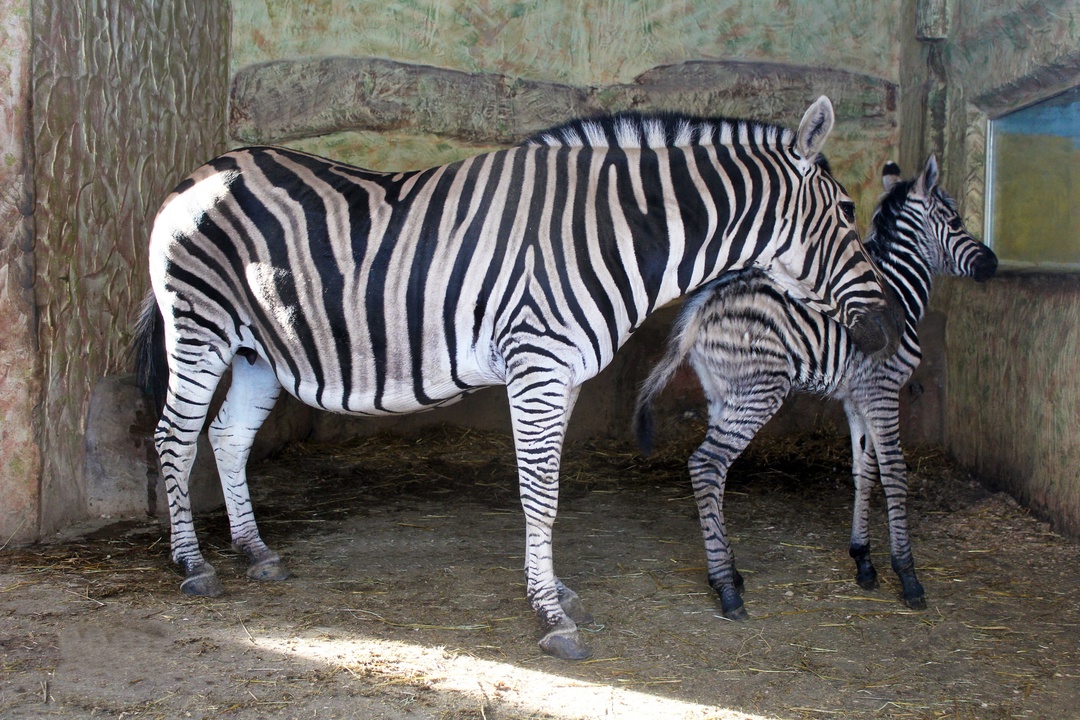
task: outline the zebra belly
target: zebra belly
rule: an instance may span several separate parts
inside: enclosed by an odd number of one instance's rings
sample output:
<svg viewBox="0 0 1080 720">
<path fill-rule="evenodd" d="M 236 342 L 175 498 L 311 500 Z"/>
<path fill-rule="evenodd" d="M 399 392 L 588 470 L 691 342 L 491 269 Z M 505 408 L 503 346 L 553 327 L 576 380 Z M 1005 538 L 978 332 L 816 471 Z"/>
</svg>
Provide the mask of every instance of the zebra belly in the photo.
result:
<svg viewBox="0 0 1080 720">
<path fill-rule="evenodd" d="M 308 371 L 295 374 L 290 371 L 290 362 L 270 354 L 277 378 L 284 389 L 305 404 L 332 412 L 361 416 L 377 416 L 415 413 L 453 404 L 482 387 L 503 384 L 502 376 L 493 370 L 486 370 L 462 357 L 454 365 L 455 372 L 451 372 L 448 356 L 439 361 L 426 364 L 426 371 L 421 380 L 406 372 L 406 368 L 379 368 L 373 361 L 370 353 L 351 355 L 349 362 L 333 368 L 319 367 L 317 372 L 310 365 L 299 368 Z M 291 363 L 300 366 L 302 358 L 294 355 Z M 323 358 L 324 365 L 329 358 Z"/>
</svg>

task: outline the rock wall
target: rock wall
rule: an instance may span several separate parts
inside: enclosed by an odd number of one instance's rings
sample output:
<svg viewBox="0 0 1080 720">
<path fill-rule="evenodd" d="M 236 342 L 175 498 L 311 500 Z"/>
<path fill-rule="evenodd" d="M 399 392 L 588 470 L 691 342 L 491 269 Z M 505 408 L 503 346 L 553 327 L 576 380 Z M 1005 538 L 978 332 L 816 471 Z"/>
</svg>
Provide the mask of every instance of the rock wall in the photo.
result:
<svg viewBox="0 0 1080 720">
<path fill-rule="evenodd" d="M 38 404 L 42 465 L 40 533 L 46 533 L 82 517 L 88 510 L 84 479 L 86 424 L 93 388 L 106 375 L 128 371 L 127 347 L 136 307 L 147 290 L 146 249 L 153 214 L 168 191 L 194 167 L 224 148 L 227 87 L 228 4 L 181 0 L 148 3 L 137 0 L 80 0 L 33 3 L 33 111 L 30 129 L 35 160 L 33 221 L 35 229 L 33 288 L 41 388 Z"/>
<path fill-rule="evenodd" d="M 895 157 L 898 135 L 895 113 L 898 100 L 900 41 L 908 25 L 903 0 L 799 2 L 737 2 L 642 0 L 629 5 L 611 0 L 583 0 L 577 3 L 451 2 L 416 0 L 390 5 L 374 0 L 328 0 L 315 4 L 278 0 L 235 0 L 231 58 L 233 89 L 230 129 L 236 145 L 273 138 L 300 149 L 381 170 L 415 169 L 452 161 L 500 146 L 571 117 L 600 110 L 661 109 L 764 119 L 794 125 L 817 94 L 828 93 L 839 106 L 841 126 L 827 148 L 831 163 L 858 204 L 860 221 L 865 224 L 878 194 L 880 164 Z"/>
</svg>

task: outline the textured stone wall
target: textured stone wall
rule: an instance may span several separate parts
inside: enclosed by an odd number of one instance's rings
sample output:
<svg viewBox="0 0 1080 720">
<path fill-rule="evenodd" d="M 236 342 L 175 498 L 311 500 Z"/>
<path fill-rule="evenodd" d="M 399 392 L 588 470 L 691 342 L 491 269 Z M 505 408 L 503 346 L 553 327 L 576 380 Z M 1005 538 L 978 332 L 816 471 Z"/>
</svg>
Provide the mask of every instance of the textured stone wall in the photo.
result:
<svg viewBox="0 0 1080 720">
<path fill-rule="evenodd" d="M 515 142 L 525 135 L 573 117 L 602 111 L 670 109 L 695 114 L 758 118 L 795 127 L 808 104 L 822 92 L 833 99 L 840 120 L 825 150 L 835 171 L 855 199 L 863 228 L 881 191 L 880 167 L 897 154 L 901 38 L 912 27 L 906 0 L 857 3 L 846 0 L 780 0 L 761 2 L 582 0 L 568 3 L 492 1 L 483 3 L 410 0 L 389 4 L 372 0 L 234 0 L 231 63 L 230 137 L 234 143 L 275 142 L 379 170 L 415 169 L 452 161 Z M 642 379 L 666 330 L 664 317 L 648 322 L 602 375 L 585 386 L 571 430 L 576 435 L 626 433 L 635 385 Z M 505 397 L 498 389 L 485 391 L 453 407 L 414 418 L 358 422 L 315 416 L 314 437 L 336 439 L 376 429 L 405 429 L 445 419 L 506 428 Z"/>
<path fill-rule="evenodd" d="M 1080 320 L 1080 284 L 1075 273 L 1050 275 L 1004 270 L 985 286 L 949 281 L 934 306 L 949 318 L 946 333 L 947 382 L 946 439 L 949 450 L 983 478 L 1009 490 L 1053 521 L 1058 528 L 1080 537 L 1080 368 L 1077 364 Z M 956 189 L 967 224 L 976 231 L 983 226 L 987 119 L 1080 84 L 1080 6 L 1073 0 L 1030 0 L 1018 3 L 1001 0 L 956 0 L 949 3 L 950 25 L 942 50 L 946 79 L 944 117 L 926 121 L 940 132 L 944 146 L 942 171 L 945 184 Z"/>
<path fill-rule="evenodd" d="M 31 17 L 31 0 L 0 0 L 0 517 L 0 546 L 9 541 L 22 541 L 36 537 L 39 507 L 40 454 L 36 439 L 37 427 L 36 407 L 40 393 L 39 358 L 36 350 L 35 317 L 33 298 L 33 253 L 32 184 L 31 180 L 32 156 L 27 140 L 30 119 Z"/>
<path fill-rule="evenodd" d="M 273 138 L 293 147 L 381 170 L 415 169 L 460 159 L 516 140 L 522 134 L 595 110 L 663 109 L 764 119 L 794 125 L 816 94 L 827 92 L 838 103 L 841 126 L 827 148 L 829 159 L 858 204 L 861 222 L 866 222 L 879 191 L 880 164 L 895 157 L 898 140 L 895 118 L 902 28 L 907 26 L 903 0 L 855 3 L 844 0 L 781 0 L 762 2 L 580 0 L 572 3 L 416 0 L 388 4 L 374 0 L 234 0 L 231 65 L 234 80 L 231 125 L 236 145 Z M 271 116 L 248 101 L 259 96 L 282 113 Z M 446 118 L 461 120 L 458 135 L 447 134 Z M 869 86 L 874 100 L 864 104 Z M 354 71 L 352 86 L 343 81 Z"/>
<path fill-rule="evenodd" d="M 622 84 L 654 67 L 704 59 L 736 59 L 849 70 L 898 81 L 902 0 L 757 0 L 753 2 L 736 0 L 575 0 L 555 3 L 542 0 L 396 0 L 233 0 L 232 74 L 248 65 L 275 60 L 327 56 L 377 57 L 470 72 L 499 73 L 515 77 L 577 85 Z"/>
<path fill-rule="evenodd" d="M 33 23 L 34 49 L 33 141 L 35 148 L 36 232 L 34 296 L 37 310 L 42 382 L 40 444 L 44 461 L 41 485 L 41 531 L 45 533 L 86 513 L 85 489 L 82 484 L 87 411 L 94 386 L 104 375 L 130 371 L 126 351 L 136 307 L 148 288 L 145 249 L 153 216 L 163 196 L 193 168 L 224 148 L 229 5 L 191 0 L 72 0 L 68 2 L 35 2 Z"/>
</svg>

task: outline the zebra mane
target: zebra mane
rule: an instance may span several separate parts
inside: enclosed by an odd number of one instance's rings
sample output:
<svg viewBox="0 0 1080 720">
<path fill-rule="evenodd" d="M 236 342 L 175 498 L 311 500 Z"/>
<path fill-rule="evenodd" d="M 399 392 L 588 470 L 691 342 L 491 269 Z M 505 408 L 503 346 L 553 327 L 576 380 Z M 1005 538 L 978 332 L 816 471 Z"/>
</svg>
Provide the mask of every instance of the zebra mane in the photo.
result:
<svg viewBox="0 0 1080 720">
<path fill-rule="evenodd" d="M 748 120 L 697 117 L 673 113 L 644 114 L 635 112 L 624 112 L 611 115 L 573 120 L 538 133 L 520 143 L 525 146 L 655 148 L 666 148 L 716 144 L 749 143 L 788 146 L 794 141 L 794 134 L 788 129 L 781 126 Z"/>
</svg>

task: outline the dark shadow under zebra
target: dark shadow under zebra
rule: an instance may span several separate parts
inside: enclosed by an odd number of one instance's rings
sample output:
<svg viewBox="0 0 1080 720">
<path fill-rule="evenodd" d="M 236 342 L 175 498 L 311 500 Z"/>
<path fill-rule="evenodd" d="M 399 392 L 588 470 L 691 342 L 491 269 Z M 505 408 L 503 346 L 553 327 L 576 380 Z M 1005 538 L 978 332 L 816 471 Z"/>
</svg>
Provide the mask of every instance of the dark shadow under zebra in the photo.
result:
<svg viewBox="0 0 1080 720">
<path fill-rule="evenodd" d="M 709 583 L 719 595 L 724 615 L 734 620 L 747 617 L 742 598 L 743 579 L 736 569 L 723 518 L 723 498 L 728 469 L 762 427 L 777 412 L 789 392 L 806 392 L 842 400 L 851 433 L 855 495 L 850 552 L 856 564 L 858 585 L 869 590 L 879 585 L 868 542 L 869 500 L 872 484 L 880 479 L 887 501 L 892 566 L 901 581 L 903 603 L 912 608 L 925 608 L 924 590 L 917 578 L 908 532 L 906 467 L 899 438 L 899 392 L 921 360 L 917 328 L 929 300 L 933 278 L 937 275 L 970 277 L 982 282 L 993 275 L 998 264 L 994 253 L 967 233 L 952 198 L 939 187 L 937 163 L 932 156 L 918 178 L 902 182 L 899 168 L 892 162 L 882 168 L 885 192 L 874 213 L 866 247 L 904 308 L 904 326 L 899 351 L 882 362 L 857 350 L 845 328 L 792 298 L 762 273 L 753 269 L 724 274 L 688 299 L 675 322 L 665 354 L 642 385 L 635 413 L 635 428 L 642 449 L 648 453 L 653 439 L 652 403 L 684 360 L 688 360 L 701 382 L 708 403 L 709 423 L 706 438 L 688 462 L 706 549 Z"/>
</svg>

